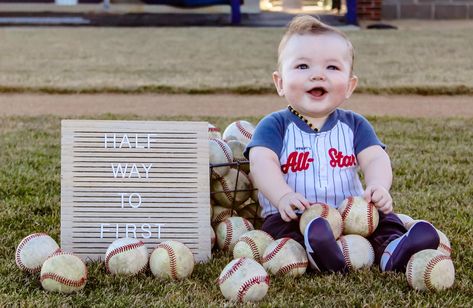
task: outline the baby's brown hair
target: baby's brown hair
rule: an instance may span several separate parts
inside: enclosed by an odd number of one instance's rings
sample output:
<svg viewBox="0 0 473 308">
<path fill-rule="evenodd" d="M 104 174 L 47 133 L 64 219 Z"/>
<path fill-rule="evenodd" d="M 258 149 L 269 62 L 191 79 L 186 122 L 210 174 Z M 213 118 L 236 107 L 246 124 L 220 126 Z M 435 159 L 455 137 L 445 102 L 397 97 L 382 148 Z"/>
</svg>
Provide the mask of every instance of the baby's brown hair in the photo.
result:
<svg viewBox="0 0 473 308">
<path fill-rule="evenodd" d="M 341 31 L 320 21 L 320 20 L 312 16 L 306 15 L 298 16 L 294 17 L 288 26 L 288 27 L 280 42 L 278 50 L 278 68 L 281 69 L 281 56 L 282 52 L 291 36 L 295 34 L 303 35 L 308 34 L 318 35 L 327 34 L 334 34 L 338 35 L 344 39 L 347 43 L 350 52 L 351 58 L 351 63 L 350 74 L 351 76 L 353 71 L 354 57 L 354 50 L 353 46 L 347 36 Z"/>
</svg>

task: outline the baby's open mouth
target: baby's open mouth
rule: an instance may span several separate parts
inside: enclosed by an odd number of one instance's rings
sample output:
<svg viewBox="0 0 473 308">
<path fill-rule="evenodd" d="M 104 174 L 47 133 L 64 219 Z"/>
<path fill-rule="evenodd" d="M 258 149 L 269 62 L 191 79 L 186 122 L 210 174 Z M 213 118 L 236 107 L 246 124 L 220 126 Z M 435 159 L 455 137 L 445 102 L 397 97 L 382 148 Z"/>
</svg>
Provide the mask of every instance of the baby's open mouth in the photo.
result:
<svg viewBox="0 0 473 308">
<path fill-rule="evenodd" d="M 310 94 L 316 97 L 320 97 L 324 95 L 324 94 L 328 92 L 327 91 L 325 88 L 321 87 L 315 87 L 307 92 L 311 93 Z"/>
</svg>

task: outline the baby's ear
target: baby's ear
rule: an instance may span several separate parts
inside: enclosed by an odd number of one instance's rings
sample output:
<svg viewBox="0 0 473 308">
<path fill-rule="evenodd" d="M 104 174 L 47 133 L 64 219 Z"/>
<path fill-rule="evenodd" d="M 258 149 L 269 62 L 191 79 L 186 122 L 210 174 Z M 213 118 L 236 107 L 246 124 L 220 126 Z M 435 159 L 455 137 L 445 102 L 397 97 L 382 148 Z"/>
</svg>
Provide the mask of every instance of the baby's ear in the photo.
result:
<svg viewBox="0 0 473 308">
<path fill-rule="evenodd" d="M 277 90 L 279 96 L 284 96 L 283 83 L 281 75 L 278 71 L 276 71 L 272 73 L 273 81 Z"/>
<path fill-rule="evenodd" d="M 358 77 L 356 75 L 352 75 L 350 78 L 348 85 L 348 86 L 345 97 L 346 97 L 346 99 L 350 98 L 350 97 L 354 91 L 357 85 L 358 81 Z"/>
</svg>

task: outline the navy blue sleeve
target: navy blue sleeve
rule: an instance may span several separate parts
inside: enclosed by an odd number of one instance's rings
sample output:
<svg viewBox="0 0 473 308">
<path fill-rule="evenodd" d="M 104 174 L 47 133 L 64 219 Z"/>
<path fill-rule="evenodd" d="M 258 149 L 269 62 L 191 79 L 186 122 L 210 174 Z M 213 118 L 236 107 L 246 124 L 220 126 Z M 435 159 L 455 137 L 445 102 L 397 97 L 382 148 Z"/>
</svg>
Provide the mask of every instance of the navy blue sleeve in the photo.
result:
<svg viewBox="0 0 473 308">
<path fill-rule="evenodd" d="M 361 115 L 357 114 L 358 113 L 353 113 L 354 117 L 354 139 L 355 155 L 357 155 L 362 151 L 367 148 L 374 145 L 378 145 L 385 149 L 385 145 L 379 140 L 373 127 L 368 121 L 368 120 Z"/>
<path fill-rule="evenodd" d="M 257 125 L 250 142 L 247 146 L 244 152 L 244 156 L 249 160 L 249 153 L 251 148 L 259 146 L 265 147 L 275 152 L 279 158 L 283 145 L 284 136 L 285 128 L 285 121 L 284 117 L 281 112 L 275 112 L 263 118 Z"/>
</svg>

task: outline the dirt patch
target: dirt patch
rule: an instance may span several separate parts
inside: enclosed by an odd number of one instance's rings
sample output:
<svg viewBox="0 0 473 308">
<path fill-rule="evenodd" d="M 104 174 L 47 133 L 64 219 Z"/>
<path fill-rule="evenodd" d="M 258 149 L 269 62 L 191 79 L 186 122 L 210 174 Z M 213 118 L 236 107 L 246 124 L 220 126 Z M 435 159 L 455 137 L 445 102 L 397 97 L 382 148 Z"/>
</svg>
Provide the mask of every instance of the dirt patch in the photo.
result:
<svg viewBox="0 0 473 308">
<path fill-rule="evenodd" d="M 261 116 L 286 106 L 285 100 L 275 95 L 251 95 L 247 96 L 233 95 L 158 95 L 154 94 L 134 95 L 116 95 L 112 94 L 88 95 L 52 95 L 30 94 L 13 94 L 9 95 L 0 95 L 0 116 L 13 116 L 18 115 L 33 116 L 50 114 L 63 117 L 95 115 L 107 113 L 118 114 L 133 114 L 141 116 L 169 116 L 184 115 L 207 116 L 232 116 L 236 117 L 253 116 Z M 360 94 L 356 94 L 343 107 L 368 116 L 381 116 L 386 115 L 406 117 L 473 117 L 473 97 L 469 96 L 383 96 Z"/>
</svg>

